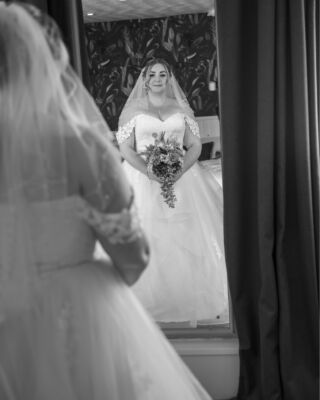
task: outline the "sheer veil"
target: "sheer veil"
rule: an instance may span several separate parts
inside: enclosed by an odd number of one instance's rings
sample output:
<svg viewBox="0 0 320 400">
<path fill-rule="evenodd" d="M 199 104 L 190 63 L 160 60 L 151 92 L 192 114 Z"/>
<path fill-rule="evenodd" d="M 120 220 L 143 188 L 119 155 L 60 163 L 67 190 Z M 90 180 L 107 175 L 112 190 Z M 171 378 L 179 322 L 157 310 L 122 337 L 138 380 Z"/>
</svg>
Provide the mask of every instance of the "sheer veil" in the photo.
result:
<svg viewBox="0 0 320 400">
<path fill-rule="evenodd" d="M 148 94 L 148 88 L 147 83 L 150 66 L 156 63 L 163 64 L 168 71 L 168 80 L 166 90 L 166 96 L 173 102 L 173 106 L 180 110 L 189 117 L 194 119 L 194 114 L 183 91 L 180 86 L 169 66 L 164 60 L 156 59 L 147 64 L 142 70 L 133 89 L 130 94 L 126 103 L 119 117 L 119 127 L 123 126 L 130 121 L 133 117 L 142 112 L 145 112 L 149 110 Z"/>
<path fill-rule="evenodd" d="M 54 21 L 35 7 L 20 3 L 7 3 L 0 1 L 0 222 L 0 322 L 10 310 L 29 308 L 41 282 L 37 263 L 39 259 L 34 244 L 38 234 L 32 225 L 36 205 L 45 203 L 48 208 L 54 201 L 73 195 L 70 179 L 70 158 L 72 154 L 70 143 L 81 146 L 89 162 L 90 172 L 96 179 L 96 191 L 103 197 L 101 167 L 98 156 L 99 151 L 116 158 L 117 154 L 111 142 L 112 136 L 108 127 L 91 97 L 70 66 L 67 51 Z M 36 225 L 46 224 L 45 218 Z"/>
</svg>

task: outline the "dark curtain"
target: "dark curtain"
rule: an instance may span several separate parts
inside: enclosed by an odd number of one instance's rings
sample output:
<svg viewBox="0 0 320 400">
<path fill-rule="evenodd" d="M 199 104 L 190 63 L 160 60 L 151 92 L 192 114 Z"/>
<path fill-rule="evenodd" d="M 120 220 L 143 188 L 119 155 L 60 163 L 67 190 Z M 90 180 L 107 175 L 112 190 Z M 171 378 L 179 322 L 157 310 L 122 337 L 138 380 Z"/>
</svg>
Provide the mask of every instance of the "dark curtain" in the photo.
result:
<svg viewBox="0 0 320 400">
<path fill-rule="evenodd" d="M 242 400 L 315 400 L 319 398 L 318 377 L 319 254 L 319 0 L 216 0 L 223 165 L 225 246 L 230 289 L 240 346 L 240 380 L 237 398 Z"/>
<path fill-rule="evenodd" d="M 69 51 L 71 64 L 80 77 L 87 88 L 90 86 L 89 75 L 85 42 L 84 26 L 82 6 L 81 0 L 46 0 L 48 14 L 54 18 L 58 24 L 62 32 L 63 38 L 67 46 Z"/>
</svg>

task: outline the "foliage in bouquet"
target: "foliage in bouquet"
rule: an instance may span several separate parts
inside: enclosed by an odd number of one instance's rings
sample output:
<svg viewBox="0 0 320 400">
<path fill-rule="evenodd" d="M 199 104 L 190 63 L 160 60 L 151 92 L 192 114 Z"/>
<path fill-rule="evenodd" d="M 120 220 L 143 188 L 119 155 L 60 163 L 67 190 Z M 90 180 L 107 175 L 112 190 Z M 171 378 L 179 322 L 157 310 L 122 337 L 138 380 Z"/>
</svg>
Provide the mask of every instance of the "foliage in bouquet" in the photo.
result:
<svg viewBox="0 0 320 400">
<path fill-rule="evenodd" d="M 154 133 L 155 140 L 154 144 L 148 145 L 145 151 L 140 154 L 145 156 L 148 167 L 153 173 L 156 176 L 161 180 L 161 193 L 165 201 L 170 208 L 174 208 L 174 204 L 177 200 L 174 191 L 175 176 L 181 171 L 183 163 L 183 152 L 177 140 L 173 138 L 169 138 L 165 139 L 165 132 L 162 132 L 158 135 Z"/>
</svg>

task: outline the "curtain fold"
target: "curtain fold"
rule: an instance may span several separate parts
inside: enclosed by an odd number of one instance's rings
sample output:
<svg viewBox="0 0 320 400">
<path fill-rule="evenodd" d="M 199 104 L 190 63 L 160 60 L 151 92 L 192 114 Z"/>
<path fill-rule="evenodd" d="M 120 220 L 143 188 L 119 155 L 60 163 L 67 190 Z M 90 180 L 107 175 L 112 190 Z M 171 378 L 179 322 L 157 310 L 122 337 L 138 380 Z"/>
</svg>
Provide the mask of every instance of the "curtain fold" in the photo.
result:
<svg viewBox="0 0 320 400">
<path fill-rule="evenodd" d="M 46 0 L 47 4 L 47 13 L 56 20 L 62 32 L 64 40 L 68 48 L 71 60 L 71 64 L 77 73 L 82 79 L 83 82 L 87 89 L 89 89 L 90 85 L 87 57 L 85 42 L 84 26 L 82 6 L 81 0 Z"/>
<path fill-rule="evenodd" d="M 238 399 L 294 400 L 318 398 L 318 378 L 319 251 L 319 1 L 313 0 L 216 0 L 219 65 L 224 194 L 224 214 L 226 257 L 231 295 L 240 345 L 240 377 Z"/>
</svg>

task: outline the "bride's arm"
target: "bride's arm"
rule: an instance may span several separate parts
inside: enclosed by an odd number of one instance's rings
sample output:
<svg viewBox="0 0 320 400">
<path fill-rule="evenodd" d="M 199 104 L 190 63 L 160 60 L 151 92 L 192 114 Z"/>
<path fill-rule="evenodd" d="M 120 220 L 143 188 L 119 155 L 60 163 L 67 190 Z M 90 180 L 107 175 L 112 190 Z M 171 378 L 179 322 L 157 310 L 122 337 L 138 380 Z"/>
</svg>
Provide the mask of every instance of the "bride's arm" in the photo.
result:
<svg viewBox="0 0 320 400">
<path fill-rule="evenodd" d="M 144 159 L 135 151 L 132 138 L 131 136 L 123 142 L 119 144 L 119 147 L 122 157 L 131 165 L 145 175 L 148 176 L 147 165 Z M 131 135 L 134 135 L 134 131 L 132 131 Z"/>
<path fill-rule="evenodd" d="M 149 170 L 148 170 L 146 161 L 137 153 L 134 147 L 134 140 L 135 130 L 134 125 L 131 120 L 127 125 L 121 128 L 120 129 L 117 134 L 117 139 L 119 144 L 119 148 L 122 156 L 129 164 L 152 180 L 161 181 Z"/>
<path fill-rule="evenodd" d="M 176 180 L 177 180 L 195 163 L 198 159 L 201 153 L 202 145 L 199 137 L 192 133 L 192 132 L 190 128 L 186 123 L 186 128 L 184 138 L 184 145 L 187 149 L 187 150 L 184 156 L 183 163 L 182 171 L 177 175 Z"/>
<path fill-rule="evenodd" d="M 128 236 L 124 235 L 124 240 L 115 241 L 113 235 L 106 234 L 103 229 L 99 229 L 98 225 L 103 226 L 103 218 L 105 215 L 107 227 L 110 214 L 119 215 L 123 210 L 126 214 L 125 218 L 129 219 L 129 227 L 132 222 L 130 218 L 134 218 L 133 212 L 130 206 L 132 202 L 132 191 L 123 172 L 119 153 L 110 143 L 105 149 L 97 145 L 94 152 L 90 153 L 85 144 L 73 140 L 71 153 L 68 159 L 71 160 L 70 171 L 70 175 L 73 181 L 76 181 L 79 192 L 101 219 L 98 224 L 90 224 L 94 231 L 96 237 L 112 260 L 115 266 L 124 280 L 129 285 L 134 284 L 138 279 L 146 267 L 149 261 L 149 246 L 145 236 L 140 227 L 135 227 L 136 231 L 128 232 Z"/>
<path fill-rule="evenodd" d="M 133 240 L 126 241 L 117 243 L 111 240 L 99 231 L 96 231 L 96 236 L 102 246 L 106 252 L 111 258 L 115 266 L 118 270 L 124 281 L 130 286 L 134 284 L 137 281 L 149 262 L 149 255 L 150 255 L 148 242 L 143 231 L 142 232 L 141 227 L 136 227 L 133 229 L 138 229 L 138 232 L 133 232 L 134 236 Z M 110 198 L 106 212 L 109 213 L 118 213 L 129 208 L 129 206 L 132 200 L 132 192 L 125 178 L 122 174 L 118 174 L 118 184 Z M 137 212 L 134 208 L 131 212 L 131 217 L 133 219 L 138 219 L 138 216 L 132 214 L 132 213 Z M 121 169 L 121 165 L 118 164 Z"/>
</svg>

